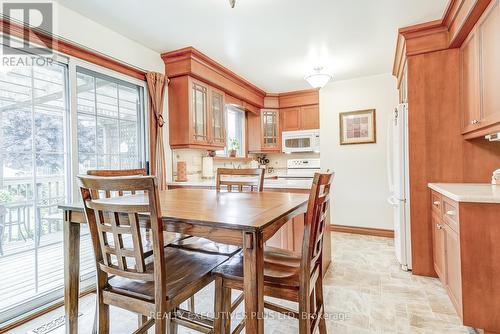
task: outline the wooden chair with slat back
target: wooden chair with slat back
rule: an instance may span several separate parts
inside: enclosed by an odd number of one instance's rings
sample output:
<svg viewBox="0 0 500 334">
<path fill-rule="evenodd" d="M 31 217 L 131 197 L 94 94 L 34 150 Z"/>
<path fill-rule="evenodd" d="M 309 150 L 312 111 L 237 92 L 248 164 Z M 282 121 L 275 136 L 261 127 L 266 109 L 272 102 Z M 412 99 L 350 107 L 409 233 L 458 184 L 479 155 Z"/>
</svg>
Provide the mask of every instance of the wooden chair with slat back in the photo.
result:
<svg viewBox="0 0 500 334">
<path fill-rule="evenodd" d="M 242 192 L 243 191 L 252 191 L 262 192 L 264 183 L 264 174 L 265 170 L 260 168 L 254 169 L 239 169 L 217 168 L 216 189 L 219 193 L 222 190 Z M 187 237 L 189 238 L 180 239 L 173 242 L 169 246 L 209 253 L 233 256 L 242 249 L 235 246 L 213 242 L 205 238 L 197 237 Z M 194 295 L 189 301 L 189 310 L 194 313 L 195 307 Z M 229 179 L 224 178 L 229 176 Z M 238 301 L 242 300 L 240 297 Z"/>
<path fill-rule="evenodd" d="M 264 303 L 265 308 L 293 316 L 299 320 L 299 334 L 312 334 L 318 329 L 321 334 L 326 334 L 326 323 L 324 317 L 324 304 L 322 282 L 322 262 L 323 238 L 327 220 L 330 188 L 333 174 L 329 173 L 315 173 L 313 183 L 309 198 L 305 221 L 301 255 L 284 250 L 266 248 L 264 252 L 264 295 L 299 303 L 298 311 L 268 302 Z M 216 312 L 215 333 L 231 334 L 231 314 L 237 306 L 233 301 L 231 305 L 231 289 L 243 290 L 243 261 L 241 252 L 214 270 L 216 277 Z M 233 334 L 241 332 L 244 327 L 244 320 L 234 329 Z"/>
<path fill-rule="evenodd" d="M 113 305 L 150 318 L 145 320 L 135 333 L 145 333 L 154 324 L 156 334 L 166 334 L 167 322 L 171 333 L 175 333 L 178 322 L 167 317 L 179 304 L 210 283 L 213 279 L 211 272 L 215 267 L 227 260 L 227 256 L 200 253 L 186 250 L 165 247 L 162 222 L 160 218 L 159 197 L 155 178 L 151 176 L 115 177 L 78 176 L 80 188 L 94 251 L 97 275 L 98 333 L 109 333 L 109 306 Z M 139 226 L 139 219 L 149 215 L 152 238 L 152 251 L 144 251 L 142 245 L 141 230 Z M 94 190 L 109 192 L 137 193 L 114 198 L 99 198 L 93 196 Z M 201 328 L 194 323 L 184 321 L 180 323 L 194 329 Z M 130 246 L 125 246 L 125 238 L 131 239 Z M 126 219 L 126 224 L 121 223 Z"/>
<path fill-rule="evenodd" d="M 112 170 L 88 170 L 87 175 L 95 176 L 108 177 L 132 176 L 146 176 L 147 174 L 146 170 L 142 168 L 134 169 Z M 104 192 L 104 197 L 108 198 L 113 195 L 109 192 Z M 99 190 L 94 190 L 94 196 L 100 196 Z M 124 193 L 118 193 L 117 196 L 122 196 Z"/>
<path fill-rule="evenodd" d="M 257 191 L 262 192 L 264 183 L 264 174 L 265 170 L 260 168 L 250 169 L 236 169 L 221 168 L 217 169 L 216 188 L 217 191 L 221 191 L 221 188 L 226 188 L 227 191 L 230 192 L 235 190 L 240 192 L 248 190 L 249 191 Z"/>
</svg>

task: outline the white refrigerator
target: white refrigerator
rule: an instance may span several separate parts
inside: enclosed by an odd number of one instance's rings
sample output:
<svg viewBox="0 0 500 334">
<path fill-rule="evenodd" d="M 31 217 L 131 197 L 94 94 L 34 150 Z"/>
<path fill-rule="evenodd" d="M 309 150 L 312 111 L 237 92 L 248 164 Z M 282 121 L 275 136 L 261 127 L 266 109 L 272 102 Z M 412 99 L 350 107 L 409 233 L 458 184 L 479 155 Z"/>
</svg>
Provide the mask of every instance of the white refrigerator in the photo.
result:
<svg viewBox="0 0 500 334">
<path fill-rule="evenodd" d="M 398 105 L 389 121 L 387 146 L 388 168 L 388 175 L 390 194 L 388 201 L 393 208 L 394 214 L 394 226 L 395 238 L 394 243 L 396 256 L 401 265 L 402 269 L 407 271 L 412 269 L 410 226 L 409 170 L 408 167 L 408 104 Z"/>
</svg>

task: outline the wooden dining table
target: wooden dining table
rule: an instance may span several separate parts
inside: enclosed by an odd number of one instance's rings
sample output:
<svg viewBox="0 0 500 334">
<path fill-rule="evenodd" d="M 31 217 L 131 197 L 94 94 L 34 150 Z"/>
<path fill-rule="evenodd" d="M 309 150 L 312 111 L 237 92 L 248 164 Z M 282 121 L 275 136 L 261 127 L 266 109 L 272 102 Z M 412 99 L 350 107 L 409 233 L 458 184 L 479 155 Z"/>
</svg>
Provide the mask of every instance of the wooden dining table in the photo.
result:
<svg viewBox="0 0 500 334">
<path fill-rule="evenodd" d="M 246 333 L 264 334 L 264 301 L 263 292 L 264 274 L 263 270 L 264 262 L 264 243 L 269 239 L 288 221 L 306 212 L 308 198 L 307 194 L 272 192 L 220 192 L 204 189 L 173 189 L 159 192 L 162 222 L 165 231 L 207 238 L 213 241 L 237 246 L 242 248 L 244 259 L 244 283 L 246 326 Z M 78 333 L 78 308 L 80 268 L 80 225 L 86 223 L 82 203 L 73 203 L 59 206 L 64 212 L 64 257 L 66 333 Z M 142 196 L 142 200 L 136 197 L 134 201 L 141 201 L 147 203 L 147 195 L 135 195 Z M 148 217 L 145 215 L 140 217 L 144 224 L 148 225 Z M 123 203 L 124 198 L 116 197 L 116 201 Z"/>
</svg>

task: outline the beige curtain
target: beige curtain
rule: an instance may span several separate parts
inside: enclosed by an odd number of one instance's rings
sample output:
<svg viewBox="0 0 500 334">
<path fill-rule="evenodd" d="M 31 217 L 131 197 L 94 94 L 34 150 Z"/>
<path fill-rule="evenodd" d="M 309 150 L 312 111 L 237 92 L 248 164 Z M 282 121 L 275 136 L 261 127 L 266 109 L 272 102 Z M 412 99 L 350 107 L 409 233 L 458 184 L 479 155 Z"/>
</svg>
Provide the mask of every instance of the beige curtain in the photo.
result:
<svg viewBox="0 0 500 334">
<path fill-rule="evenodd" d="M 153 72 L 147 72 L 146 77 L 150 99 L 149 108 L 149 115 L 150 123 L 149 127 L 150 155 L 150 174 L 157 176 L 160 190 L 167 190 L 166 165 L 163 137 L 163 127 L 164 125 L 163 112 L 165 89 L 168 80 L 164 74 Z"/>
</svg>

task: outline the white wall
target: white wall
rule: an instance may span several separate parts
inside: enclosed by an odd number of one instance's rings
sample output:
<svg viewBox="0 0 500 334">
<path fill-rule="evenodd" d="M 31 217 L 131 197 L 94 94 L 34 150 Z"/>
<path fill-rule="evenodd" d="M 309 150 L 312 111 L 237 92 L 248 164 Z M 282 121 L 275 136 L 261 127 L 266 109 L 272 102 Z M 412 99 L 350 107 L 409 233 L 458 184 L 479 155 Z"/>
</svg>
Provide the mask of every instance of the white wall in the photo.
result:
<svg viewBox="0 0 500 334">
<path fill-rule="evenodd" d="M 379 75 L 331 83 L 320 91 L 321 157 L 321 163 L 322 169 L 330 169 L 336 173 L 332 189 L 332 201 L 331 206 L 332 224 L 340 225 L 386 229 L 393 229 L 393 223 L 392 210 L 386 200 L 389 195 L 387 176 L 386 141 L 388 120 L 398 101 L 396 81 L 390 74 Z M 377 139 L 377 144 L 339 145 L 339 113 L 364 109 L 376 109 Z"/>
<path fill-rule="evenodd" d="M 164 73 L 164 64 L 160 56 L 160 53 L 150 49 L 133 40 L 90 19 L 54 1 L 54 34 L 113 58 L 147 71 L 155 71 Z"/>
</svg>

